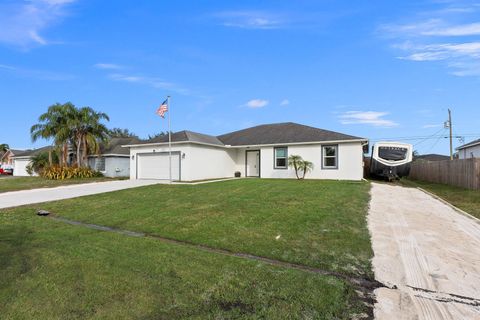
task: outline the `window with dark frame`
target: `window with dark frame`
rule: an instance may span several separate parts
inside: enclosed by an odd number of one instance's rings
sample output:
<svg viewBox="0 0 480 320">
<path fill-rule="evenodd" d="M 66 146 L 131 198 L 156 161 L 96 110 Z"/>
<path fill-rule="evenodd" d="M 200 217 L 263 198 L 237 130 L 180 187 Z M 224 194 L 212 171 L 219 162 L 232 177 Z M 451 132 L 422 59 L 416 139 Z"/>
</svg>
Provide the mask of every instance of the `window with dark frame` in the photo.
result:
<svg viewBox="0 0 480 320">
<path fill-rule="evenodd" d="M 274 148 L 274 168 L 277 169 L 287 169 L 287 147 L 278 147 Z"/>
<path fill-rule="evenodd" d="M 323 155 L 322 163 L 322 167 L 328 169 L 337 169 L 338 167 L 338 148 L 335 144 L 330 146 L 323 146 L 322 149 L 322 157 Z"/>
</svg>

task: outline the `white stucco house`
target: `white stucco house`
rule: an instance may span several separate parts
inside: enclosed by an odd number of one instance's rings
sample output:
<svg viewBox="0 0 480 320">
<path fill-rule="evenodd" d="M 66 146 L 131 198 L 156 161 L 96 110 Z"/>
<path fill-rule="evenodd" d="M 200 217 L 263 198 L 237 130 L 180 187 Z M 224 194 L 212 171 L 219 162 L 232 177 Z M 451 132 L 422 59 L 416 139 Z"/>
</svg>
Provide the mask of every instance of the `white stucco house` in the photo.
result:
<svg viewBox="0 0 480 320">
<path fill-rule="evenodd" d="M 107 177 L 129 177 L 130 173 L 130 156 L 128 148 L 123 148 L 122 145 L 140 143 L 139 139 L 135 137 L 127 137 L 123 138 L 111 138 L 108 142 L 100 144 L 100 151 L 98 155 L 89 155 L 88 162 L 89 167 L 100 172 Z"/>
<path fill-rule="evenodd" d="M 368 143 L 367 139 L 289 122 L 283 123 L 261 125 L 217 136 L 213 136 L 189 131 L 180 131 L 172 134 L 172 179 L 179 181 L 190 181 L 219 178 L 233 177 L 235 172 L 240 172 L 242 177 L 279 178 L 295 178 L 294 170 L 288 167 L 288 156 L 299 155 L 305 160 L 311 161 L 314 165 L 314 170 L 305 176 L 309 179 L 361 180 L 363 176 L 363 155 Z M 169 179 L 169 161 L 168 136 L 162 136 L 149 140 L 123 146 L 129 148 L 130 179 Z"/>
<path fill-rule="evenodd" d="M 45 152 L 49 152 L 52 148 L 51 146 L 47 146 L 41 148 L 21 151 L 17 151 L 13 157 L 12 155 L 13 169 L 13 176 L 30 176 L 27 171 L 27 167 L 31 164 L 31 158 L 41 153 Z M 37 174 L 33 172 L 31 175 L 36 176 Z"/>
<path fill-rule="evenodd" d="M 478 139 L 463 145 L 457 148 L 459 159 L 478 158 L 480 158 L 480 139 Z"/>
</svg>

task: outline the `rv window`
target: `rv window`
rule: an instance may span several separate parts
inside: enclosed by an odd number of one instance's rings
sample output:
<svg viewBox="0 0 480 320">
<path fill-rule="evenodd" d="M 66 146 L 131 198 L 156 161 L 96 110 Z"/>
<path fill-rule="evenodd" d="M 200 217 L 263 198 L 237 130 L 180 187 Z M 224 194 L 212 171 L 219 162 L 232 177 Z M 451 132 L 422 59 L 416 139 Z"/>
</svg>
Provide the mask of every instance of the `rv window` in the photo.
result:
<svg viewBox="0 0 480 320">
<path fill-rule="evenodd" d="M 337 169 L 338 167 L 338 154 L 337 149 L 338 149 L 336 145 L 332 146 L 323 146 L 322 149 L 322 158 L 323 156 L 322 162 L 322 166 L 323 168 L 332 169 Z"/>
<path fill-rule="evenodd" d="M 383 159 L 392 161 L 396 161 L 405 160 L 407 157 L 407 150 L 406 148 L 394 147 L 379 147 L 378 152 L 378 156 Z"/>
</svg>

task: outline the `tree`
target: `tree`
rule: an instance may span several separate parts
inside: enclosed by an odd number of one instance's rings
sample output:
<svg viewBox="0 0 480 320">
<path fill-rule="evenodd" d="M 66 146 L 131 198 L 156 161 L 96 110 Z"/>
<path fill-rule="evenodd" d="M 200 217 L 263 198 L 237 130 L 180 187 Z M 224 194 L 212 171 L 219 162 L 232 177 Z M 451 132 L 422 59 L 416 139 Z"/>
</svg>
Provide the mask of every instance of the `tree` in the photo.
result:
<svg viewBox="0 0 480 320">
<path fill-rule="evenodd" d="M 129 129 L 115 128 L 109 130 L 109 134 L 108 134 L 110 138 L 121 138 L 138 137 L 137 135 L 132 132 L 129 131 Z"/>
<path fill-rule="evenodd" d="M 99 141 L 107 141 L 109 136 L 109 129 L 100 121 L 105 120 L 109 121 L 108 115 L 102 112 L 98 112 L 89 107 L 83 107 L 76 110 L 69 122 L 75 141 L 76 149 L 77 165 L 81 167 L 86 165 L 87 156 L 89 152 L 97 153 L 99 146 Z"/>
<path fill-rule="evenodd" d="M 73 142 L 72 139 L 72 132 L 70 126 L 70 122 L 76 110 L 75 106 L 72 103 L 68 102 L 64 104 L 57 103 L 48 107 L 47 112 L 39 116 L 39 123 L 32 126 L 30 131 L 31 133 L 32 143 L 40 139 L 47 139 L 45 140 L 53 139 L 53 144 L 57 149 L 61 150 L 61 155 L 62 163 L 66 163 L 68 148 L 68 144 Z M 53 163 L 50 151 L 49 160 L 50 165 Z"/>
<path fill-rule="evenodd" d="M 314 167 L 313 163 L 309 161 L 303 159 L 301 156 L 297 155 L 292 155 L 288 157 L 288 166 L 294 168 L 297 179 L 300 180 L 305 178 L 306 173 L 312 171 Z M 302 173 L 302 177 L 299 176 L 299 171 L 303 172 Z"/>
<path fill-rule="evenodd" d="M 294 168 L 297 179 L 301 179 L 300 178 L 298 174 L 299 169 L 303 160 L 301 156 L 297 155 L 290 155 L 288 158 L 288 166 Z"/>
<path fill-rule="evenodd" d="M 309 172 L 313 170 L 314 168 L 314 166 L 312 162 L 306 160 L 302 160 L 301 164 L 300 162 L 300 166 L 299 170 L 303 172 L 302 179 L 304 179 L 307 172 Z"/>
<path fill-rule="evenodd" d="M 166 136 L 168 135 L 168 131 L 163 132 L 157 133 L 150 135 L 149 133 L 148 138 L 149 140 L 159 137 Z"/>
<path fill-rule="evenodd" d="M 57 164 L 59 163 L 59 159 L 57 151 L 53 151 L 50 155 L 49 152 L 42 152 L 31 157 L 29 165 L 26 168 L 28 174 L 31 175 L 34 173 L 40 174 L 41 176 L 41 172 L 47 167 L 53 164 Z M 52 159 L 52 163 L 50 163 L 50 158 Z"/>
<path fill-rule="evenodd" d="M 0 152 L 5 152 L 9 150 L 10 148 L 8 144 L 4 143 L 2 144 L 0 144 Z"/>
</svg>

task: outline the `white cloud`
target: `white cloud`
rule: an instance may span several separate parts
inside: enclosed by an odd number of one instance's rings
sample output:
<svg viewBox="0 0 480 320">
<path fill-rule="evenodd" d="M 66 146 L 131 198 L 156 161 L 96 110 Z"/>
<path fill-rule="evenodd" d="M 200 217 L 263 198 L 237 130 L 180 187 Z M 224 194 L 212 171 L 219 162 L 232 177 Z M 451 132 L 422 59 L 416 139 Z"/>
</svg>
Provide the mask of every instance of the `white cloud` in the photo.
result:
<svg viewBox="0 0 480 320">
<path fill-rule="evenodd" d="M 280 106 L 286 106 L 290 104 L 290 101 L 287 99 L 285 99 L 280 102 Z"/>
<path fill-rule="evenodd" d="M 116 64 L 108 63 L 98 63 L 93 66 L 98 69 L 114 70 L 118 70 L 124 68 L 121 66 Z"/>
<path fill-rule="evenodd" d="M 119 81 L 146 85 L 154 88 L 161 89 L 168 91 L 174 92 L 185 95 L 189 95 L 190 94 L 189 90 L 181 87 L 171 82 L 165 81 L 159 78 L 153 77 L 135 75 L 131 75 L 115 73 L 107 76 L 114 81 Z"/>
<path fill-rule="evenodd" d="M 67 14 L 65 9 L 67 5 L 76 1 L 74 0 L 32 0 L 24 1 L 12 2 L 0 5 L 0 42 L 6 44 L 27 48 L 33 45 L 45 45 L 51 43 L 40 34 L 53 25 L 58 23 L 64 19 Z"/>
<path fill-rule="evenodd" d="M 416 61 L 426 61 L 445 60 L 453 58 L 480 58 L 480 42 L 468 42 L 464 43 L 459 43 L 455 44 L 451 43 L 444 43 L 428 45 L 410 46 L 404 46 L 405 49 L 414 52 L 407 56 L 399 57 L 402 59 L 406 59 Z"/>
<path fill-rule="evenodd" d="M 249 101 L 244 105 L 250 108 L 261 108 L 266 106 L 270 103 L 269 102 L 268 100 L 258 99 L 253 99 Z"/>
<path fill-rule="evenodd" d="M 382 25 L 379 29 L 383 35 L 399 40 L 392 47 L 404 53 L 397 58 L 419 62 L 439 62 L 449 69 L 453 69 L 448 73 L 458 76 L 480 76 L 480 42 L 478 38 L 480 34 L 480 24 L 478 17 L 480 6 L 475 4 L 441 2 L 443 8 L 435 11 L 412 14 L 411 23 Z"/>
<path fill-rule="evenodd" d="M 386 119 L 382 118 L 390 113 L 386 112 L 365 111 L 349 111 L 342 113 L 339 117 L 341 123 L 346 125 L 349 124 L 364 124 L 371 125 L 377 127 L 384 127 L 386 128 L 398 126 L 398 123 L 391 120 Z"/>
<path fill-rule="evenodd" d="M 225 12 L 221 12 L 214 14 L 217 18 L 221 19 L 221 24 L 227 27 L 232 27 L 250 29 L 276 29 L 284 26 L 286 21 L 278 15 L 270 13 L 258 11 L 227 11 Z"/>
</svg>

